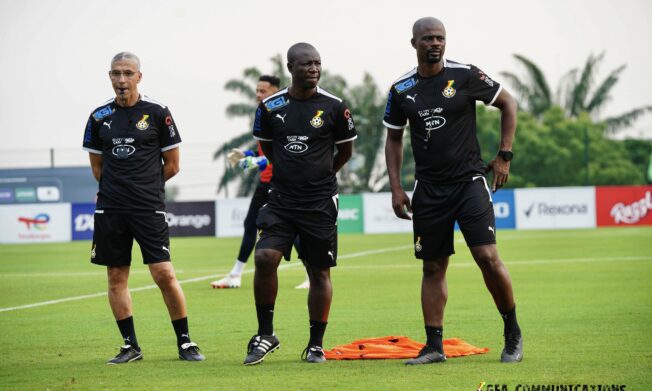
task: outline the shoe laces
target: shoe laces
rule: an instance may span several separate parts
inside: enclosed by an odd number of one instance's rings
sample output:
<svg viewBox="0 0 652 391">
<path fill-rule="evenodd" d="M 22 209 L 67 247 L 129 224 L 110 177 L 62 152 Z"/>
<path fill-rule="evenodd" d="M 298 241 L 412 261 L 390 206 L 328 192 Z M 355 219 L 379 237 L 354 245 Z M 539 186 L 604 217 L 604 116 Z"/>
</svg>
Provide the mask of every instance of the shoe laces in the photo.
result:
<svg viewBox="0 0 652 391">
<path fill-rule="evenodd" d="M 306 360 L 309 354 L 312 355 L 320 356 L 324 356 L 324 353 L 322 347 L 314 345 L 306 347 L 302 353 L 301 358 L 302 360 Z"/>
<path fill-rule="evenodd" d="M 508 354 L 513 354 L 516 350 L 517 349 L 520 337 L 520 334 L 512 333 L 504 335 L 505 339 L 505 349 Z"/>
</svg>

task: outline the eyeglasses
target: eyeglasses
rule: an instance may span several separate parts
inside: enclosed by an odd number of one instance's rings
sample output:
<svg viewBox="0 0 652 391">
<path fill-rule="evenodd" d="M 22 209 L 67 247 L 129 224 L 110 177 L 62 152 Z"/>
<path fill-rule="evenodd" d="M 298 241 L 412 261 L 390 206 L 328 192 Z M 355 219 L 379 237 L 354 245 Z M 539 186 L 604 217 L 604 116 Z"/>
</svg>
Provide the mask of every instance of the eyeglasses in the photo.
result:
<svg viewBox="0 0 652 391">
<path fill-rule="evenodd" d="M 109 70 L 109 75 L 111 78 L 118 79 L 122 76 L 123 76 L 128 79 L 133 78 L 137 73 L 138 72 L 128 71 L 123 71 L 111 70 L 110 72 Z"/>
</svg>

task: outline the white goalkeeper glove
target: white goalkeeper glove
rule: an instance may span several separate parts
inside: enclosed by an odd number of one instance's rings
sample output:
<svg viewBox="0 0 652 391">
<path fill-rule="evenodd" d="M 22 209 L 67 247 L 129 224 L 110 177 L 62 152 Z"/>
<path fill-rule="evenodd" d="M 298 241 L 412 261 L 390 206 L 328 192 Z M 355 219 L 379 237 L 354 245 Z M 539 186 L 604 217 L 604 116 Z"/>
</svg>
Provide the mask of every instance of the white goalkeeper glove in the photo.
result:
<svg viewBox="0 0 652 391">
<path fill-rule="evenodd" d="M 242 159 L 249 156 L 253 157 L 256 154 L 254 152 L 250 150 L 242 151 L 241 149 L 237 148 L 232 148 L 227 155 L 227 158 L 231 166 L 234 167 L 238 165 L 241 159 Z"/>
<path fill-rule="evenodd" d="M 248 156 L 239 160 L 238 164 L 240 168 L 246 171 L 251 171 L 255 170 L 262 171 L 266 168 L 268 163 L 267 158 L 263 156 L 259 157 L 254 157 Z"/>
</svg>

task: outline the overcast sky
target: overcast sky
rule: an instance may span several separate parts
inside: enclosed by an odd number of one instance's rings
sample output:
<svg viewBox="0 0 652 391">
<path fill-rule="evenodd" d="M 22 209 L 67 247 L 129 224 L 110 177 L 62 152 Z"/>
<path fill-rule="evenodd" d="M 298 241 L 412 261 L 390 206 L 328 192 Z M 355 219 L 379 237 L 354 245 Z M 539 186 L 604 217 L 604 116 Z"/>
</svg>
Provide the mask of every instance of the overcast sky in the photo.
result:
<svg viewBox="0 0 652 391">
<path fill-rule="evenodd" d="M 582 66 L 590 53 L 606 52 L 600 71 L 601 79 L 621 64 L 627 64 L 605 115 L 618 114 L 635 107 L 652 103 L 652 80 L 650 76 L 652 25 L 652 1 L 558 0 L 437 1 L 433 0 L 371 1 L 332 0 L 312 2 L 293 0 L 260 1 L 144 0 L 95 1 L 91 0 L 0 0 L 0 76 L 2 80 L 0 91 L 0 152 L 25 148 L 80 148 L 85 122 L 91 110 L 113 95 L 107 73 L 111 57 L 121 50 L 133 51 L 141 58 L 143 75 L 140 91 L 170 106 L 185 145 L 216 146 L 233 136 L 247 130 L 247 121 L 227 119 L 223 111 L 227 104 L 242 99 L 237 94 L 224 91 L 223 86 L 228 79 L 240 77 L 244 68 L 255 65 L 264 71 L 271 71 L 270 58 L 299 41 L 311 42 L 320 52 L 324 69 L 344 76 L 350 84 L 358 84 L 367 71 L 384 90 L 398 77 L 417 63 L 410 41 L 412 23 L 421 16 L 435 16 L 443 21 L 447 29 L 447 58 L 476 65 L 500 82 L 499 71 L 522 72 L 511 54 L 523 54 L 541 67 L 552 86 L 556 87 L 559 79 L 569 69 Z M 652 137 L 652 114 L 637 122 L 631 133 Z"/>
</svg>

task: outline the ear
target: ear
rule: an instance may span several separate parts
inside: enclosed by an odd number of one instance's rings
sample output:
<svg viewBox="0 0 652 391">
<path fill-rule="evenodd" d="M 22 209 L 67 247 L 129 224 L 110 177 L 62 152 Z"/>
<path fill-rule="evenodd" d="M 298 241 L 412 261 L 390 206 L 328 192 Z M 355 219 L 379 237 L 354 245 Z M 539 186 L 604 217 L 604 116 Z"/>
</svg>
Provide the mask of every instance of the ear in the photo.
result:
<svg viewBox="0 0 652 391">
<path fill-rule="evenodd" d="M 411 38 L 410 42 L 411 42 L 412 47 L 416 49 L 416 42 L 415 38 Z"/>
<path fill-rule="evenodd" d="M 293 70 L 292 63 L 288 62 L 287 64 L 287 68 L 290 74 L 292 74 L 292 68 Z"/>
<path fill-rule="evenodd" d="M 137 84 L 141 82 L 140 81 L 142 80 L 142 72 L 138 71 L 138 77 Z"/>
</svg>

